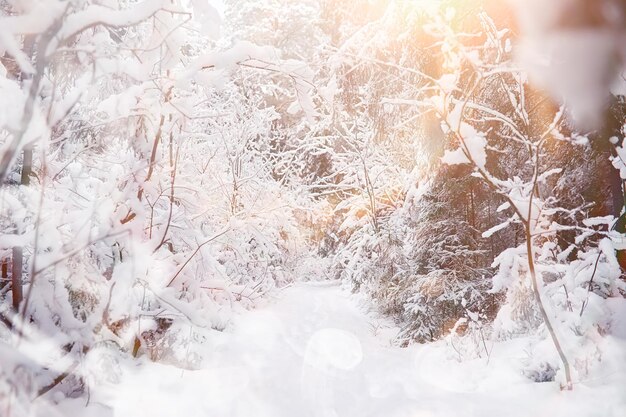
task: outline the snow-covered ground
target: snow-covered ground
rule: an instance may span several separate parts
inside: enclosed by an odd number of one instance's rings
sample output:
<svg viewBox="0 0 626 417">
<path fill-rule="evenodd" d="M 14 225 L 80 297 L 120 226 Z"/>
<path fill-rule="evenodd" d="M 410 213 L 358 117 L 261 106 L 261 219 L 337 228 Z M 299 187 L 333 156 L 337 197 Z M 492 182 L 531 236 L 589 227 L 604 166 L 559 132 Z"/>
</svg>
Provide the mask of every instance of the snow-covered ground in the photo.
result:
<svg viewBox="0 0 626 417">
<path fill-rule="evenodd" d="M 336 285 L 302 283 L 284 290 L 277 299 L 258 309 L 239 316 L 229 331 L 215 332 L 201 346 L 205 360 L 200 370 L 189 371 L 171 366 L 146 362 L 129 362 L 121 371 L 121 380 L 114 384 L 101 383 L 91 387 L 89 405 L 85 408 L 85 399 L 64 399 L 55 407 L 53 393 L 37 400 L 41 416 L 51 417 L 55 408 L 62 416 L 187 417 L 329 417 L 342 416 L 420 417 L 585 416 L 617 417 L 626 415 L 625 361 L 610 362 L 586 381 L 578 381 L 573 392 L 562 392 L 555 382 L 533 383 L 519 372 L 525 354 L 522 340 L 496 344 L 489 360 L 485 358 L 460 362 L 454 359 L 453 351 L 444 343 L 406 348 L 393 347 L 390 341 L 396 331 L 387 321 L 368 313 L 357 304 L 355 298 Z M 617 332 L 622 339 L 609 340 L 614 348 L 623 344 L 626 334 Z"/>
</svg>

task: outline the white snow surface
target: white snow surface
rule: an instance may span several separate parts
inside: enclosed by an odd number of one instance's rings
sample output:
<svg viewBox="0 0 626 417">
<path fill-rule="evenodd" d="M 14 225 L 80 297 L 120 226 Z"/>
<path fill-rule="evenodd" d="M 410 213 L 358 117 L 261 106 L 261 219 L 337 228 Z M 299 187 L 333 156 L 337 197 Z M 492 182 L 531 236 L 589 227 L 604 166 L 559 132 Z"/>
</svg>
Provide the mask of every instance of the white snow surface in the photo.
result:
<svg viewBox="0 0 626 417">
<path fill-rule="evenodd" d="M 516 339 L 495 344 L 489 361 L 485 358 L 460 362 L 455 359 L 453 350 L 443 342 L 406 348 L 393 347 L 391 340 L 397 331 L 391 323 L 364 309 L 353 296 L 336 284 L 302 283 L 284 290 L 277 299 L 258 309 L 240 315 L 225 332 L 212 332 L 210 338 L 201 345 L 205 359 L 200 370 L 191 371 L 147 361 L 128 361 L 122 367 L 121 378 L 117 383 L 101 384 L 91 387 L 88 407 L 83 399 L 58 399 L 51 393 L 37 400 L 39 416 L 217 417 L 222 416 L 245 417 L 363 417 L 370 416 L 393 417 L 528 417 L 625 416 L 626 412 L 624 361 L 609 362 L 599 373 L 577 383 L 573 392 L 560 391 L 555 382 L 535 383 L 524 377 L 520 371 L 526 340 Z M 607 339 L 606 348 L 620 358 L 619 348 L 625 347 L 626 331 L 622 329 Z"/>
</svg>

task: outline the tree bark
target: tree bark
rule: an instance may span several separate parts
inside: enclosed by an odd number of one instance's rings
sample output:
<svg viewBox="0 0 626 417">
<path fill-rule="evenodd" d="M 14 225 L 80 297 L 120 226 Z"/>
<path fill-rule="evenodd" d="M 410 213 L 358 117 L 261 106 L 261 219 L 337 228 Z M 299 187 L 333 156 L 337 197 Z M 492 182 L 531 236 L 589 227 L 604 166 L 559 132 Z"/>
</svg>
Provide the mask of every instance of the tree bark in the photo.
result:
<svg viewBox="0 0 626 417">
<path fill-rule="evenodd" d="M 572 384 L 570 366 L 567 358 L 561 346 L 550 319 L 545 309 L 539 289 L 534 261 L 534 254 L 532 250 L 533 246 L 533 239 L 531 235 L 530 228 L 526 225 L 526 235 L 527 257 L 533 292 L 542 317 L 555 347 L 563 364 L 566 380 L 566 384 L 563 388 L 567 390 L 572 390 Z"/>
<path fill-rule="evenodd" d="M 19 306 L 23 298 L 22 281 L 23 251 L 21 247 L 14 247 L 13 250 L 12 262 L 11 284 L 13 307 L 14 311 L 17 313 L 19 309 Z"/>
<path fill-rule="evenodd" d="M 9 261 L 7 258 L 3 258 L 0 263 L 0 291 L 4 289 L 8 284 L 9 280 L 8 275 L 8 269 Z"/>
</svg>

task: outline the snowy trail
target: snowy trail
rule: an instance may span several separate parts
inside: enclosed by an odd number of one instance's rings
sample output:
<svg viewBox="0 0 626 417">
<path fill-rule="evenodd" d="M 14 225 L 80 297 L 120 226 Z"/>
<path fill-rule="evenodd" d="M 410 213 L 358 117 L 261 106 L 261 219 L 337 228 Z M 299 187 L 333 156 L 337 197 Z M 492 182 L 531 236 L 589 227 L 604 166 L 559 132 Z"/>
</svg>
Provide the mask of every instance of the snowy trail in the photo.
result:
<svg viewBox="0 0 626 417">
<path fill-rule="evenodd" d="M 626 406 L 619 388 L 604 387 L 600 390 L 579 385 L 573 393 L 560 392 L 555 383 L 535 384 L 521 376 L 516 366 L 519 358 L 508 352 L 506 346 L 494 354 L 488 365 L 484 359 L 460 363 L 450 358 L 450 352 L 443 346 L 420 346 L 403 349 L 391 346 L 390 339 L 393 331 L 358 307 L 351 296 L 337 286 L 300 284 L 284 291 L 276 302 L 237 317 L 230 332 L 219 333 L 220 337 L 206 344 L 205 356 L 211 359 L 199 371 L 184 371 L 170 366 L 151 364 L 125 370 L 123 381 L 110 393 L 94 393 L 93 405 L 105 403 L 97 415 L 109 416 L 113 407 L 113 416 L 188 417 L 354 417 L 377 416 L 386 417 L 487 416 L 625 416 Z M 512 349 L 518 356 L 523 354 L 519 348 Z"/>
</svg>

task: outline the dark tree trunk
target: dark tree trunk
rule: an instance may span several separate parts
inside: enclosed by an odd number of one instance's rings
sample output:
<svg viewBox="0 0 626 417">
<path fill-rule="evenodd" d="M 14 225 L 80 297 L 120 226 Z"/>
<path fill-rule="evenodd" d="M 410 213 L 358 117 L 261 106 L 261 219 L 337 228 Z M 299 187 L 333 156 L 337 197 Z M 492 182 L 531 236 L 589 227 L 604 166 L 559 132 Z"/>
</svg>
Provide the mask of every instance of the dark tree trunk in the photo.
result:
<svg viewBox="0 0 626 417">
<path fill-rule="evenodd" d="M 13 249 L 11 279 L 11 283 L 13 306 L 15 312 L 17 313 L 19 309 L 19 306 L 22 301 L 23 297 L 22 284 L 22 269 L 23 255 L 21 247 L 14 247 Z"/>
</svg>

